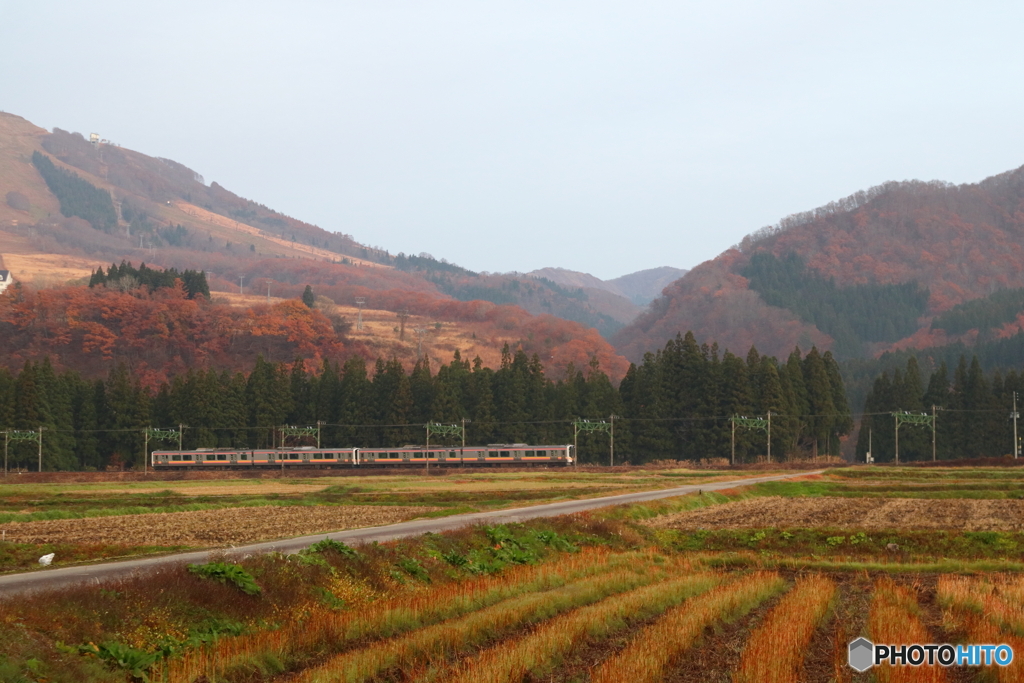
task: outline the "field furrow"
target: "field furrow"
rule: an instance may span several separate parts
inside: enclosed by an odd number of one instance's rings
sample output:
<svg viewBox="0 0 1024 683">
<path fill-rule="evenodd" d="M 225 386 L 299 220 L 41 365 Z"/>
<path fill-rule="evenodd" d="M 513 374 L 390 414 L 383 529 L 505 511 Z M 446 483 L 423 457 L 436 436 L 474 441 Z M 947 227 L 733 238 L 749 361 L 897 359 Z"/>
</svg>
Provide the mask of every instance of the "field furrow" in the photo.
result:
<svg viewBox="0 0 1024 683">
<path fill-rule="evenodd" d="M 873 643 L 894 645 L 931 643 L 934 639 L 920 618 L 920 608 L 915 594 L 910 588 L 898 584 L 887 577 L 876 581 L 868 622 L 870 637 Z M 885 663 L 873 669 L 880 683 L 940 683 L 948 680 L 946 673 L 939 665 L 903 666 L 894 666 Z"/>
<path fill-rule="evenodd" d="M 988 577 L 980 579 L 956 576 L 942 576 L 938 583 L 938 599 L 944 606 L 943 618 L 947 628 L 963 634 L 968 643 L 1006 644 L 1012 647 L 1016 658 L 1024 651 L 1024 642 L 1021 616 L 1024 609 L 1020 601 L 1024 580 L 1018 577 Z M 990 678 L 1001 683 L 1024 683 L 1024 667 L 1015 660 L 1013 665 L 1006 667 L 993 666 L 985 667 Z"/>
<path fill-rule="evenodd" d="M 427 661 L 437 662 L 454 656 L 468 648 L 480 646 L 520 628 L 544 621 L 570 609 L 593 603 L 612 595 L 637 588 L 665 578 L 665 573 L 638 566 L 573 583 L 561 588 L 521 596 L 481 609 L 466 616 L 424 628 L 391 640 L 342 654 L 317 667 L 305 670 L 294 679 L 297 683 L 324 683 L 341 680 L 351 683 L 369 680 L 391 669 L 407 670 Z"/>
<path fill-rule="evenodd" d="M 527 636 L 496 646 L 465 662 L 443 677 L 427 676 L 431 680 L 441 680 L 453 683 L 510 683 L 523 680 L 527 675 L 534 679 L 542 679 L 560 664 L 567 655 L 586 641 L 600 639 L 628 627 L 630 623 L 655 616 L 693 596 L 706 592 L 721 582 L 725 577 L 715 574 L 696 574 L 635 590 L 574 611 L 544 623 Z"/>
<path fill-rule="evenodd" d="M 656 622 L 638 633 L 630 644 L 621 652 L 591 671 L 591 683 L 620 683 L 625 680 L 634 683 L 651 683 L 662 680 L 666 672 L 681 655 L 698 641 L 706 627 L 720 621 L 728 621 L 738 617 L 786 587 L 785 581 L 775 573 L 762 572 L 748 576 L 677 606 Z"/>
<path fill-rule="evenodd" d="M 745 645 L 743 655 L 733 677 L 734 683 L 795 683 L 799 680 L 805 654 L 818 624 L 827 613 L 836 591 L 835 583 L 826 577 L 816 575 L 798 580 L 794 589 L 784 597 L 763 622 L 752 634 Z"/>
<path fill-rule="evenodd" d="M 280 666 L 292 668 L 311 658 L 329 656 L 361 642 L 402 635 L 410 631 L 474 612 L 522 595 L 559 588 L 571 582 L 629 568 L 645 568 L 652 565 L 652 554 L 643 552 L 629 553 L 611 553 L 602 549 L 588 549 L 576 554 L 562 556 L 558 561 L 535 566 L 513 568 L 499 575 L 456 582 L 366 605 L 356 611 L 318 611 L 301 623 L 293 623 L 276 630 L 262 630 L 251 634 L 221 639 L 212 647 L 187 653 L 181 658 L 168 661 L 166 674 L 168 683 L 187 683 L 201 676 L 214 680 L 232 673 L 259 668 L 262 662 L 271 658 Z"/>
</svg>

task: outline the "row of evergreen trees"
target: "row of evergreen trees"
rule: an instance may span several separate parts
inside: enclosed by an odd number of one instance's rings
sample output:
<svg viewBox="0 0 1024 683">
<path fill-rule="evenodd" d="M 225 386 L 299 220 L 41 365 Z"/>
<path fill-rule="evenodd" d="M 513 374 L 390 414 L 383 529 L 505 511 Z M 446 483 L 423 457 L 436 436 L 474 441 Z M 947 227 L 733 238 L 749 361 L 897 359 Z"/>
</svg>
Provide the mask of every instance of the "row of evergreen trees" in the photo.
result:
<svg viewBox="0 0 1024 683">
<path fill-rule="evenodd" d="M 955 459 L 981 457 L 999 457 L 1013 452 L 1013 424 L 1011 418 L 1014 393 L 1024 389 L 1024 377 L 1013 370 L 1004 376 L 998 369 L 986 377 L 976 355 L 970 363 L 961 355 L 951 380 L 946 362 L 941 362 L 924 387 L 917 357 L 909 357 L 904 370 L 896 369 L 891 374 L 884 372 L 877 378 L 865 401 L 864 416 L 858 439 L 856 454 L 861 461 L 870 448 L 874 459 L 879 462 L 894 461 L 896 436 L 894 412 L 906 412 L 931 415 L 935 406 L 935 447 L 937 459 Z M 900 462 L 932 459 L 932 431 L 929 425 L 909 425 L 905 423 L 899 427 Z"/>
<path fill-rule="evenodd" d="M 632 366 L 618 388 L 630 431 L 632 452 L 650 459 L 730 457 L 733 437 L 728 415 L 771 415 L 771 452 L 774 458 L 839 453 L 840 437 L 851 432 L 852 422 L 838 365 L 829 351 L 822 355 L 813 347 L 804 358 L 796 348 L 784 364 L 751 348 L 745 360 L 727 351 L 720 359 L 717 345 L 698 345 L 691 332 L 669 341 L 664 350 L 646 354 L 640 366 Z M 738 428 L 735 436 L 737 460 L 767 454 L 766 434 Z"/>
<path fill-rule="evenodd" d="M 1024 288 L 999 290 L 987 297 L 966 301 L 935 317 L 931 324 L 931 329 L 942 329 L 951 334 L 956 335 L 962 334 L 972 329 L 977 329 L 982 332 L 1001 326 L 1016 319 L 1024 308 Z"/>
<path fill-rule="evenodd" d="M 32 156 L 32 161 L 51 191 L 57 198 L 60 204 L 62 214 L 67 217 L 79 217 L 89 222 L 95 229 L 112 233 L 117 226 L 117 214 L 109 192 L 98 188 L 74 173 L 56 166 L 48 156 L 35 151 Z"/>
<path fill-rule="evenodd" d="M 594 361 L 582 370 L 570 367 L 565 378 L 554 382 L 545 376 L 539 357 L 505 347 L 499 369 L 485 368 L 480 360 L 466 361 L 459 354 L 434 372 L 425 357 L 408 374 L 398 360 L 379 360 L 371 367 L 359 356 L 340 364 L 328 360 L 312 370 L 301 359 L 288 366 L 259 361 L 248 375 L 204 369 L 188 371 L 151 393 L 139 384 L 122 364 L 106 380 L 86 381 L 74 372 L 55 373 L 49 361 L 28 364 L 16 375 L 0 368 L 0 430 L 44 428 L 44 468 L 49 469 L 103 468 L 111 463 L 139 464 L 143 453 L 143 428 L 183 426 L 183 448 L 280 446 L 279 426 L 322 424 L 322 445 L 371 447 L 424 443 L 426 422 L 466 423 L 467 444 L 514 442 L 560 444 L 573 442 L 573 419 L 615 419 L 615 461 L 643 462 L 658 459 L 731 457 L 731 415 L 772 414 L 772 453 L 775 458 L 838 450 L 838 437 L 849 432 L 851 424 L 837 367 L 830 354 L 793 352 L 784 365 L 751 349 L 745 361 L 727 351 L 720 359 L 717 346 L 699 345 L 690 333 L 632 367 L 617 389 Z M 581 461 L 607 463 L 609 442 L 607 434 L 579 434 Z M 766 434 L 742 429 L 735 434 L 738 461 L 765 454 Z M 34 467 L 35 444 L 11 443 L 12 465 Z M 153 448 L 177 445 L 151 443 Z"/>
<path fill-rule="evenodd" d="M 123 260 L 120 265 L 112 264 L 105 273 L 101 266 L 90 276 L 89 288 L 99 285 L 110 286 L 118 286 L 127 289 L 144 286 L 151 292 L 162 287 L 173 287 L 176 279 L 180 279 L 190 299 L 194 299 L 198 296 L 211 297 L 205 271 L 187 270 L 180 272 L 173 268 L 158 270 L 147 267 L 143 261 L 137 269 L 131 263 Z"/>
<path fill-rule="evenodd" d="M 915 332 L 917 318 L 923 314 L 929 297 L 929 290 L 920 288 L 916 282 L 897 284 L 865 284 L 839 288 L 833 278 L 826 278 L 807 268 L 802 259 L 792 251 L 780 259 L 769 252 L 757 252 L 741 274 L 748 279 L 750 288 L 760 294 L 766 303 L 793 311 L 803 320 L 811 323 L 835 339 L 835 348 L 841 357 L 862 357 L 865 342 L 895 341 Z"/>
</svg>

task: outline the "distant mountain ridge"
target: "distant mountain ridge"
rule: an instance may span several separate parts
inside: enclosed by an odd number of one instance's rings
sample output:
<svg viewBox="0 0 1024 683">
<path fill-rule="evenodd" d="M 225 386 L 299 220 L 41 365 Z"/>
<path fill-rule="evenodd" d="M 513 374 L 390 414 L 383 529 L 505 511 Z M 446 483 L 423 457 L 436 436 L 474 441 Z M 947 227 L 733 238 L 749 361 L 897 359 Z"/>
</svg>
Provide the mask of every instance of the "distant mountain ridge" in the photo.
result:
<svg viewBox="0 0 1024 683">
<path fill-rule="evenodd" d="M 1000 290 L 1024 287 L 1024 167 L 976 183 L 957 186 L 942 182 L 890 182 L 844 198 L 815 210 L 791 216 L 746 237 L 739 245 L 702 264 L 668 286 L 650 308 L 612 338 L 618 350 L 634 362 L 678 333 L 692 330 L 700 339 L 717 340 L 721 347 L 737 350 L 756 346 L 760 352 L 783 357 L 795 347 L 829 349 L 843 358 L 870 357 L 892 350 L 929 347 L 958 342 L 973 343 L 978 329 L 955 334 L 931 323 L 935 317 L 964 302 L 985 297 Z M 1024 329 L 1023 315 L 993 332 L 1006 337 Z M 1014 319 L 1013 311 L 1001 311 L 999 321 Z"/>
<path fill-rule="evenodd" d="M 602 280 L 590 274 L 561 268 L 551 267 L 531 271 L 528 275 L 539 278 L 545 278 L 565 287 L 576 287 L 606 291 L 612 294 L 628 299 L 636 306 L 645 306 L 659 296 L 664 288 L 685 274 L 687 270 L 665 266 L 635 272 L 609 280 Z"/>
</svg>

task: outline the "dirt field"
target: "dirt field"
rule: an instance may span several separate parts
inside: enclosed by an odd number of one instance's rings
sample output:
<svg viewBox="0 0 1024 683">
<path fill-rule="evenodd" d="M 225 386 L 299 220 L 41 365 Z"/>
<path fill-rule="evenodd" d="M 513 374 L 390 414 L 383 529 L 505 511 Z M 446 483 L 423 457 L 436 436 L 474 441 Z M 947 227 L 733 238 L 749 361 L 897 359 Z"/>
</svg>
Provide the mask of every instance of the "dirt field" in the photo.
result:
<svg viewBox="0 0 1024 683">
<path fill-rule="evenodd" d="M 401 522 L 435 510 L 431 507 L 329 506 L 293 506 L 289 507 L 263 506 L 209 511 L 182 512 L 7 523 L 0 526 L 6 533 L 7 541 L 22 543 L 106 543 L 209 547 L 262 541 L 294 536 Z"/>
<path fill-rule="evenodd" d="M 940 529 L 968 531 L 1011 531 L 1024 530 L 1024 500 L 916 499 L 864 499 L 817 497 L 798 498 L 766 497 L 723 504 L 653 519 L 645 523 L 657 528 L 696 529 L 763 528 L 815 528 L 894 529 L 917 530 Z"/>
</svg>

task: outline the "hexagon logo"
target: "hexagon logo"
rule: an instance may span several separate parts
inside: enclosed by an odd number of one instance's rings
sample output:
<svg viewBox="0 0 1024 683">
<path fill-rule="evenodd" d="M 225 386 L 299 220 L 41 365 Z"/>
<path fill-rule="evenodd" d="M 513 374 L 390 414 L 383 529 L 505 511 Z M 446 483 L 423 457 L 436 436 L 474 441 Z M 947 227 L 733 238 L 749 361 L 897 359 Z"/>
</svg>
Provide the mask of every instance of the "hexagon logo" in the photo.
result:
<svg viewBox="0 0 1024 683">
<path fill-rule="evenodd" d="M 848 657 L 848 662 L 851 668 L 862 673 L 873 666 L 873 658 L 874 644 L 862 636 L 849 644 Z"/>
</svg>

